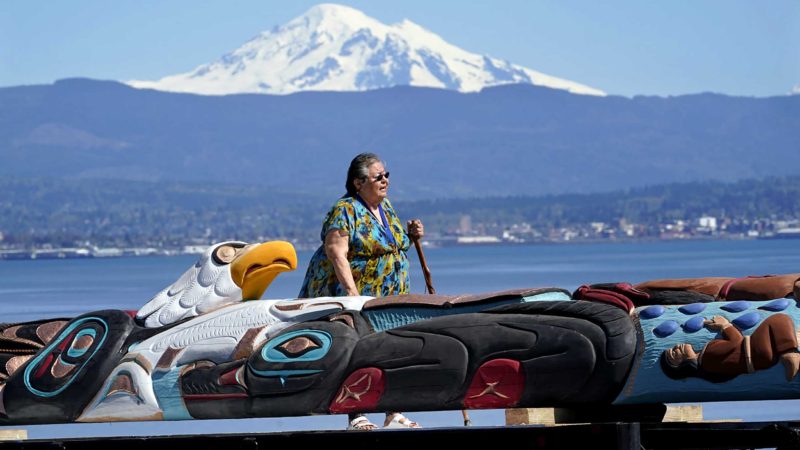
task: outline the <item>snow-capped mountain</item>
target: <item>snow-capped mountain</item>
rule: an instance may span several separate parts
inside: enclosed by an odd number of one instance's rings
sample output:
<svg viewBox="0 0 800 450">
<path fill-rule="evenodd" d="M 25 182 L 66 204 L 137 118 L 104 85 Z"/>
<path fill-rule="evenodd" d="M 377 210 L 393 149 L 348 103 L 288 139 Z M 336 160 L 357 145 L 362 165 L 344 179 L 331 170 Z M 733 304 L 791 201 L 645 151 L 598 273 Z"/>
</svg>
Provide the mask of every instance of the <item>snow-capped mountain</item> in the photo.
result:
<svg viewBox="0 0 800 450">
<path fill-rule="evenodd" d="M 286 94 L 302 91 L 361 91 L 401 85 L 441 88 L 466 92 L 478 91 L 485 87 L 513 83 L 526 83 L 569 91 L 576 94 L 606 95 L 601 90 L 548 75 L 492 57 L 471 53 L 448 43 L 439 36 L 408 20 L 394 25 L 386 25 L 353 8 L 332 4 L 322 4 L 313 7 L 304 14 L 284 25 L 260 34 L 239 48 L 215 61 L 198 67 L 190 72 L 165 77 L 156 81 L 128 81 L 132 87 L 212 95 L 244 93 Z"/>
</svg>

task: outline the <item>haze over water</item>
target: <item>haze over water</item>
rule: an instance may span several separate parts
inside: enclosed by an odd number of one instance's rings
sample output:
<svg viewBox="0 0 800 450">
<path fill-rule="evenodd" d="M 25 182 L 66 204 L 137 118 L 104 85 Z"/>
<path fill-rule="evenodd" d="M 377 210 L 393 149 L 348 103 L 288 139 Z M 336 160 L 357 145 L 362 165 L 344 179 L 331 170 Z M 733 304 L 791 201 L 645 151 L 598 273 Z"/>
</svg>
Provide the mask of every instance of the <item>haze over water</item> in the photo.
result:
<svg viewBox="0 0 800 450">
<path fill-rule="evenodd" d="M 476 293 L 522 287 L 540 287 L 553 286 L 573 290 L 582 284 L 605 282 L 638 282 L 650 279 L 714 276 L 742 276 L 800 272 L 800 240 L 749 240 L 745 241 L 677 241 L 645 243 L 462 247 L 427 249 L 426 256 L 438 294 Z M 136 310 L 156 293 L 174 281 L 197 259 L 193 256 L 98 259 L 0 261 L 0 322 L 16 322 L 47 318 L 72 317 L 94 310 L 114 308 Z M 60 437 L 281 431 L 316 429 L 343 429 L 346 424 L 345 416 L 316 416 L 314 417 L 201 421 L 62 425 L 46 425 L 9 428 L 27 428 L 31 439 Z M 752 421 L 798 419 L 800 400 L 785 401 L 705 403 L 705 419 L 741 419 Z M 280 275 L 266 293 L 264 298 L 293 298 L 298 292 L 311 252 L 300 252 L 298 271 Z M 461 426 L 461 413 L 453 412 L 409 413 L 426 427 Z M 475 426 L 495 426 L 504 424 L 503 411 L 470 411 Z M 413 260 L 412 293 L 423 293 L 425 285 L 413 249 L 408 255 Z M 369 415 L 374 422 L 382 421 L 381 415 Z"/>
</svg>

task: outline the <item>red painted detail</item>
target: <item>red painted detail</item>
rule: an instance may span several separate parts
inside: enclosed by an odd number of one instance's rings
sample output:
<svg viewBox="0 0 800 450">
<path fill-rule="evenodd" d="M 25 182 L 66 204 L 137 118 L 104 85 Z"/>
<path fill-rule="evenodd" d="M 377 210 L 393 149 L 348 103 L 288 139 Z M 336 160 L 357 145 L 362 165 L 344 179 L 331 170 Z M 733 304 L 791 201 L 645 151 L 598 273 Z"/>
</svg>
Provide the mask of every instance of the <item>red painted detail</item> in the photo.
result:
<svg viewBox="0 0 800 450">
<path fill-rule="evenodd" d="M 237 372 L 240 367 L 237 367 L 221 375 L 218 379 L 218 383 L 221 385 L 239 385 L 239 382 L 237 380 Z"/>
<path fill-rule="evenodd" d="M 249 398 L 249 395 L 246 393 L 223 393 L 221 394 L 200 394 L 184 395 L 183 399 L 187 401 L 200 401 L 217 400 L 238 399 Z"/>
<path fill-rule="evenodd" d="M 54 358 L 52 351 L 51 353 L 46 356 L 46 358 L 42 362 L 38 370 L 34 373 L 34 378 L 39 378 L 45 374 L 52 363 Z"/>
<path fill-rule="evenodd" d="M 329 411 L 334 414 L 338 414 L 354 412 L 371 411 L 375 409 L 385 390 L 385 379 L 384 372 L 380 369 L 371 367 L 369 368 L 362 368 L 353 372 L 346 378 L 329 406 Z"/>
<path fill-rule="evenodd" d="M 719 292 L 717 296 L 717 300 L 726 300 L 730 292 L 729 292 L 732 287 L 736 282 L 741 281 L 746 279 L 761 278 L 769 278 L 777 276 L 775 275 L 764 275 L 762 276 L 747 276 L 745 277 L 732 279 L 724 283 Z"/>
<path fill-rule="evenodd" d="M 466 409 L 489 409 L 513 407 L 519 402 L 525 387 L 525 377 L 523 369 L 518 361 L 507 359 L 494 359 L 483 364 L 477 369 L 464 398 L 463 404 Z"/>
<path fill-rule="evenodd" d="M 135 319 L 138 312 L 139 311 L 133 310 L 124 310 L 123 312 L 129 316 L 132 318 L 130 319 Z"/>
<path fill-rule="evenodd" d="M 612 288 L 616 290 L 596 288 L 587 285 L 580 286 L 573 294 L 573 299 L 605 303 L 617 307 L 629 314 L 635 307 L 631 298 L 638 299 L 634 294 L 634 290 L 646 296 L 642 298 L 649 298 L 649 294 L 637 290 L 627 283 L 619 283 Z"/>
<path fill-rule="evenodd" d="M 67 347 L 71 345 L 77 333 L 77 330 L 75 330 L 65 339 L 60 342 L 56 348 L 58 352 L 58 353 L 62 353 Z"/>
<path fill-rule="evenodd" d="M 33 378 L 39 378 L 43 376 L 47 371 L 50 367 L 54 360 L 56 356 L 64 352 L 69 345 L 71 345 L 77 333 L 77 330 L 71 333 L 68 337 L 64 339 L 57 345 L 55 349 L 50 352 L 42 362 L 38 369 L 34 374 Z"/>
</svg>

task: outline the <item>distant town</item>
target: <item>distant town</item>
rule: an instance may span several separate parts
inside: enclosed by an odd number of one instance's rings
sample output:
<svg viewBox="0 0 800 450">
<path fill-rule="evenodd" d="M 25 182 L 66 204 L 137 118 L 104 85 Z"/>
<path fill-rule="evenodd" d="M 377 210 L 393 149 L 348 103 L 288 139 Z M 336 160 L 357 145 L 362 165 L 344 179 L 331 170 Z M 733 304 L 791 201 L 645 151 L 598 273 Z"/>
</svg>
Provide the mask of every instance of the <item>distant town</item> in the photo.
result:
<svg viewBox="0 0 800 450">
<path fill-rule="evenodd" d="M 289 192 L 277 193 L 268 188 L 178 183 L 173 184 L 94 180 L 0 179 L 0 259 L 89 258 L 194 254 L 204 251 L 210 244 L 230 240 L 253 242 L 283 240 L 293 243 L 299 251 L 314 251 L 320 244 L 320 226 L 335 197 Z M 393 206 L 402 219 L 422 218 L 426 232 L 423 244 L 432 247 L 463 245 L 510 245 L 708 239 L 769 239 L 800 238 L 800 184 L 790 177 L 731 182 L 703 182 L 660 185 L 607 193 L 417 200 L 393 199 Z"/>
<path fill-rule="evenodd" d="M 462 216 L 460 229 L 450 235 L 434 237 L 433 242 L 448 245 L 555 243 L 614 241 L 696 239 L 755 239 L 800 238 L 800 220 L 783 220 L 759 219 L 746 223 L 721 220 L 712 216 L 702 216 L 695 219 L 677 220 L 667 223 L 652 225 L 631 223 L 623 219 L 615 223 L 597 222 L 540 230 L 527 223 L 517 223 L 487 232 L 472 228 L 470 216 Z"/>
<path fill-rule="evenodd" d="M 506 225 L 481 223 L 474 225 L 471 215 L 462 215 L 458 227 L 442 233 L 433 231 L 427 234 L 423 244 L 429 247 L 494 245 L 555 244 L 598 242 L 627 242 L 665 240 L 717 239 L 800 239 L 800 220 L 774 220 L 766 218 L 743 222 L 709 216 L 702 216 L 694 219 L 676 220 L 667 223 L 652 225 L 633 223 L 623 219 L 615 223 L 597 222 L 545 229 L 538 228 L 524 222 Z M 5 240 L 0 231 L 0 260 L 95 258 L 147 256 L 169 256 L 202 253 L 211 244 L 225 240 L 208 236 L 193 239 L 182 245 L 161 245 L 118 247 L 103 247 L 88 240 L 75 246 L 63 247 L 45 244 L 32 248 L 23 248 Z M 292 242 L 298 250 L 315 250 L 320 244 L 318 236 L 309 236 L 303 239 L 280 236 L 260 236 L 254 241 L 285 240 Z"/>
</svg>

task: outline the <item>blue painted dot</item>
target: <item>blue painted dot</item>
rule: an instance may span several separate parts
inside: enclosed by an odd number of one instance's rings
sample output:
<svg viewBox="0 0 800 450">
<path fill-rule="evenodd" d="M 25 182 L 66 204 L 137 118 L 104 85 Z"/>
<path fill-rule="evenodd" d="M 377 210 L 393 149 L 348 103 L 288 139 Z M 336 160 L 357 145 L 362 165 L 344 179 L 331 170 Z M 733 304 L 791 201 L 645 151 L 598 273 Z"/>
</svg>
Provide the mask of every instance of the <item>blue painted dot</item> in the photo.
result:
<svg viewBox="0 0 800 450">
<path fill-rule="evenodd" d="M 704 328 L 704 322 L 705 318 L 701 316 L 697 316 L 688 320 L 683 324 L 683 328 L 685 332 L 689 333 L 693 333 L 700 330 Z"/>
<path fill-rule="evenodd" d="M 640 318 L 645 319 L 651 319 L 656 318 L 664 314 L 665 310 L 664 306 L 658 305 L 653 305 L 641 310 L 639 314 Z"/>
<path fill-rule="evenodd" d="M 662 338 L 667 337 L 674 333 L 679 327 L 678 322 L 671 320 L 663 322 L 653 329 L 653 333 L 658 337 Z"/>
<path fill-rule="evenodd" d="M 702 312 L 706 309 L 706 304 L 702 303 L 694 303 L 690 304 L 684 305 L 679 308 L 680 312 L 687 315 L 693 315 Z"/>
<path fill-rule="evenodd" d="M 737 312 L 741 312 L 746 310 L 750 307 L 750 303 L 747 301 L 741 300 L 739 301 L 731 302 L 721 306 L 721 310 L 722 309 L 726 311 L 735 313 Z"/>
<path fill-rule="evenodd" d="M 744 330 L 751 328 L 760 322 L 761 316 L 758 312 L 752 311 L 736 318 L 731 322 L 735 325 L 740 329 Z"/>
<path fill-rule="evenodd" d="M 766 304 L 759 307 L 759 309 L 776 312 L 778 311 L 782 311 L 789 307 L 790 303 L 791 303 L 789 299 L 780 299 L 772 301 Z"/>
</svg>

